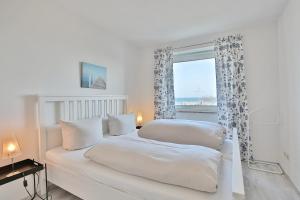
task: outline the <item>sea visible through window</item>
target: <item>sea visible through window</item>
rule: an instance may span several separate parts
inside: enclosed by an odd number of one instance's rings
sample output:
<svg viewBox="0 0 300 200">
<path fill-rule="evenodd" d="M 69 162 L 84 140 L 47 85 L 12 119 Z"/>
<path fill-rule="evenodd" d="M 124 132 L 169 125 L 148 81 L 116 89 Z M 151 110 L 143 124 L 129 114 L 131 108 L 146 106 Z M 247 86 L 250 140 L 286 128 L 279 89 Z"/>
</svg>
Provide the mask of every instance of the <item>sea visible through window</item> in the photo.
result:
<svg viewBox="0 0 300 200">
<path fill-rule="evenodd" d="M 195 60 L 191 61 L 179 62 L 173 64 L 175 101 L 176 109 L 179 112 L 217 112 L 217 100 L 216 81 L 215 62 L 215 58 L 208 58 L 210 59 Z"/>
</svg>

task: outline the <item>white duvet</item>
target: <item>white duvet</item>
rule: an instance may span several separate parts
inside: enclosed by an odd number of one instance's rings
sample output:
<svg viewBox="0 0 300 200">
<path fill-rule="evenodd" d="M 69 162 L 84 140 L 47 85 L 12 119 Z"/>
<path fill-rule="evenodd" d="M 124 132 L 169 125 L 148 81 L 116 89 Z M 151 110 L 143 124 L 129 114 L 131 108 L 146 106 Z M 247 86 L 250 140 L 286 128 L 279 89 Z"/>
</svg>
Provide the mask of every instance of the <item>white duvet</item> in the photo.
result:
<svg viewBox="0 0 300 200">
<path fill-rule="evenodd" d="M 96 145 L 85 153 L 85 157 L 86 157 L 100 164 L 125 173 L 142 177 L 165 183 L 181 186 L 197 190 L 209 192 L 216 192 L 218 181 L 218 169 L 221 159 L 222 154 L 218 151 L 206 147 L 191 145 L 185 145 L 161 142 L 137 137 L 125 136 L 119 136 L 114 138 L 103 139 Z"/>
<path fill-rule="evenodd" d="M 211 148 L 218 150 L 221 149 L 222 145 L 224 141 L 224 132 L 226 131 L 223 127 L 218 124 L 210 122 L 200 121 L 187 120 L 177 119 L 160 119 L 158 120 L 154 120 L 147 123 L 138 131 L 138 135 L 143 138 L 165 142 L 180 144 L 185 144 L 205 146 Z"/>
</svg>

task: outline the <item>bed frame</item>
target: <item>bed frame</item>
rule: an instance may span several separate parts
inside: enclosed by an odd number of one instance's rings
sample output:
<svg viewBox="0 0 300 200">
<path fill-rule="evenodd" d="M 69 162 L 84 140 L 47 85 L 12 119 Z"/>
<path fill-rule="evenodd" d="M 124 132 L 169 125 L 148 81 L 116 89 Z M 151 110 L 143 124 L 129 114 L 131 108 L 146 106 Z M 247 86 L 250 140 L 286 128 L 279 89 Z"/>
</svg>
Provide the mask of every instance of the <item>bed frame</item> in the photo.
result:
<svg viewBox="0 0 300 200">
<path fill-rule="evenodd" d="M 45 155 L 48 149 L 61 145 L 61 136 L 54 133 L 56 131 L 50 131 L 49 127 L 53 127 L 61 120 L 73 120 L 86 119 L 96 117 L 105 117 L 109 114 L 123 114 L 127 113 L 127 95 L 99 95 L 97 96 L 38 96 L 37 109 L 37 123 L 39 135 L 39 162 L 46 163 Z M 96 183 L 92 180 L 86 177 L 73 173 L 73 172 L 51 163 L 47 162 L 48 172 L 48 180 L 52 183 L 81 198 L 89 200 L 97 198 L 98 199 L 123 200 L 133 200 L 137 198 L 115 188 L 109 187 L 100 183 Z M 232 193 L 233 199 L 245 199 L 244 188 L 239 146 L 237 132 L 235 128 L 233 131 L 233 147 L 232 170 Z M 43 193 L 44 186 L 41 184 L 41 192 Z"/>
</svg>

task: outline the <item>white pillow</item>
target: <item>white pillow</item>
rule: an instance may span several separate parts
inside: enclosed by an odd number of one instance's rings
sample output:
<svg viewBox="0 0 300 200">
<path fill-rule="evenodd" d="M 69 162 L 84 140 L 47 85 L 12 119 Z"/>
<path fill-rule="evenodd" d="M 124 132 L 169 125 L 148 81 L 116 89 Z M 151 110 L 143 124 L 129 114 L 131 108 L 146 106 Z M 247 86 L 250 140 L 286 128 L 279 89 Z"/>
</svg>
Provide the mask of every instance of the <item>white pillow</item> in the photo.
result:
<svg viewBox="0 0 300 200">
<path fill-rule="evenodd" d="M 108 135 L 109 134 L 109 130 L 108 119 L 107 117 L 103 117 L 102 120 L 102 127 L 103 135 Z"/>
<path fill-rule="evenodd" d="M 123 135 L 130 133 L 132 133 L 136 128 L 135 119 L 135 115 L 133 114 L 127 114 L 125 115 L 120 115 L 116 116 L 108 115 L 109 134 L 114 136 Z"/>
<path fill-rule="evenodd" d="M 75 150 L 85 148 L 91 146 L 95 144 L 103 137 L 102 128 L 102 122 L 100 118 L 92 118 L 94 119 L 89 119 L 74 121 L 60 121 L 60 125 L 62 129 L 63 147 L 64 149 L 69 150 Z"/>
<path fill-rule="evenodd" d="M 47 149 L 51 149 L 60 146 L 62 146 L 62 130 L 60 125 L 51 125 L 53 126 L 48 126 L 46 127 L 47 139 Z"/>
<path fill-rule="evenodd" d="M 150 122 L 146 124 L 138 131 L 138 135 L 144 138 L 166 142 L 176 143 L 178 144 L 199 145 L 209 147 L 215 149 L 220 149 L 223 143 L 224 139 L 224 133 L 223 135 L 224 128 L 218 124 L 195 121 L 189 120 L 168 120 L 164 119 L 162 120 L 155 120 Z"/>
</svg>

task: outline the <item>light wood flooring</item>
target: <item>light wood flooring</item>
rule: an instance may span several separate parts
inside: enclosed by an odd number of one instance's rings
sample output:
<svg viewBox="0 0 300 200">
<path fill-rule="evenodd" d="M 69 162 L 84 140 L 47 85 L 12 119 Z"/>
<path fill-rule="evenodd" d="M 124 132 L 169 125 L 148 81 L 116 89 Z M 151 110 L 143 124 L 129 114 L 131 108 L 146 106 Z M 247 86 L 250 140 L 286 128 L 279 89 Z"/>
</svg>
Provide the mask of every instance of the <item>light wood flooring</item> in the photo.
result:
<svg viewBox="0 0 300 200">
<path fill-rule="evenodd" d="M 282 175 L 278 175 L 252 170 L 246 167 L 245 162 L 243 166 L 244 178 L 245 189 L 246 195 L 246 200 L 300 200 L 300 195 L 292 184 L 286 176 Z M 76 197 L 69 193 L 55 186 L 51 186 L 50 191 L 51 196 L 52 194 L 52 200 L 80 200 L 80 198 Z"/>
</svg>

